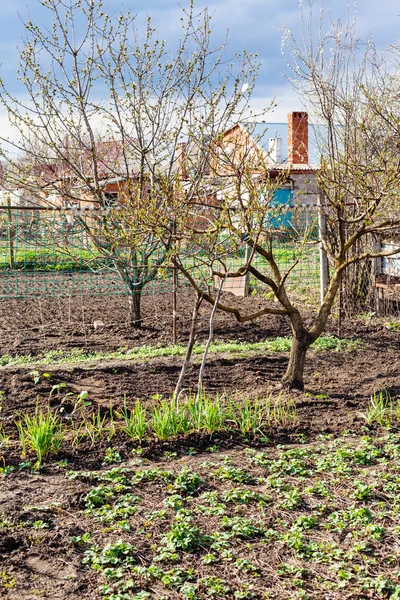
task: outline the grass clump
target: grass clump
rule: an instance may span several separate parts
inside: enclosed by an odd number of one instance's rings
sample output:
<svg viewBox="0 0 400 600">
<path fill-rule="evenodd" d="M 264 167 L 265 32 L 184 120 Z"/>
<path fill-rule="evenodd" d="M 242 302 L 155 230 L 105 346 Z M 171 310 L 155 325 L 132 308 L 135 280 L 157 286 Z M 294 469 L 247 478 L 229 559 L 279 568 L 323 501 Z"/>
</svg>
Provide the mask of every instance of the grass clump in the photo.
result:
<svg viewBox="0 0 400 600">
<path fill-rule="evenodd" d="M 203 393 L 198 400 L 189 396 L 185 401 L 177 403 L 174 399 L 170 401 L 160 398 L 157 405 L 153 407 L 148 411 L 137 402 L 134 409 L 130 412 L 124 409 L 125 423 L 122 428 L 132 439 L 139 439 L 135 432 L 135 413 L 140 415 L 141 432 L 153 433 L 158 440 L 163 441 L 182 435 L 187 435 L 191 433 L 206 433 L 211 436 L 219 431 L 239 431 L 243 437 L 250 435 L 262 434 L 262 426 L 268 427 L 276 425 L 285 426 L 297 419 L 295 402 L 291 399 L 284 400 L 280 395 L 276 398 L 270 396 L 262 400 L 254 400 L 246 399 L 236 402 L 232 402 L 223 395 L 209 396 Z M 125 424 L 129 414 L 129 427 Z"/>
<path fill-rule="evenodd" d="M 390 428 L 395 421 L 400 422 L 400 404 L 399 399 L 393 400 L 387 390 L 382 390 L 379 392 L 375 392 L 371 398 L 370 403 L 365 414 L 363 415 L 368 425 L 376 423 L 382 427 Z"/>
<path fill-rule="evenodd" d="M 265 413 L 264 404 L 258 400 L 253 401 L 246 399 L 241 402 L 236 402 L 231 405 L 231 420 L 243 436 L 250 434 L 250 433 L 254 435 L 261 431 L 263 420 Z"/>
<path fill-rule="evenodd" d="M 23 456 L 26 456 L 29 451 L 33 451 L 36 454 L 37 460 L 34 468 L 39 468 L 44 458 L 51 453 L 58 454 L 63 437 L 62 426 L 58 416 L 48 411 L 47 412 L 39 411 L 37 406 L 34 415 L 25 415 L 16 423 L 22 447 Z"/>
<path fill-rule="evenodd" d="M 189 429 L 189 422 L 185 410 L 180 409 L 172 402 L 165 400 L 161 400 L 158 406 L 156 406 L 151 410 L 149 426 L 159 440 L 162 441 L 172 438 L 182 433 L 187 433 Z"/>
<path fill-rule="evenodd" d="M 126 397 L 124 400 L 124 406 L 121 412 L 116 415 L 122 418 L 124 423 L 121 428 L 124 433 L 132 440 L 142 441 L 147 431 L 147 415 L 146 410 L 142 403 L 137 399 L 132 410 L 128 410 L 126 403 Z"/>
<path fill-rule="evenodd" d="M 225 398 L 218 395 L 212 398 L 202 392 L 197 402 L 195 399 L 190 399 L 186 405 L 186 408 L 190 416 L 190 422 L 192 423 L 194 431 L 200 432 L 205 431 L 210 435 L 221 429 L 226 429 L 230 416 L 230 412 Z"/>
<path fill-rule="evenodd" d="M 269 395 L 266 399 L 260 400 L 259 399 L 253 400 L 247 399 L 234 403 L 230 405 L 230 420 L 234 423 L 234 428 L 239 430 L 243 437 L 245 437 L 250 434 L 255 435 L 262 434 L 262 426 L 286 426 L 290 423 L 296 421 L 297 416 L 295 402 L 290 398 L 284 400 L 280 394 L 276 399 Z"/>
<path fill-rule="evenodd" d="M 266 439 L 263 428 L 279 426 L 286 427 L 297 420 L 295 403 L 291 398 L 285 399 L 280 395 L 275 398 L 271 395 L 264 399 L 244 399 L 233 402 L 223 395 L 210 396 L 204 393 L 197 399 L 190 396 L 179 401 L 175 399 L 169 400 L 157 396 L 153 398 L 156 402 L 153 406 L 147 407 L 138 399 L 132 407 L 128 407 L 125 398 L 122 410 L 114 412 L 112 406 L 105 414 L 100 408 L 86 417 L 82 412 L 69 419 L 68 435 L 74 447 L 78 447 L 84 442 L 92 447 L 102 439 L 110 442 L 122 431 L 131 440 L 140 444 L 145 440 L 155 439 L 164 442 L 193 434 L 212 436 L 219 432 L 239 433 L 244 439 L 259 436 Z M 52 453 L 57 455 L 66 431 L 59 415 L 54 412 L 39 410 L 38 405 L 33 415 L 23 415 L 15 422 L 22 447 L 22 453 L 24 457 L 30 452 L 34 452 L 37 458 L 35 467 L 39 468 L 46 456 Z M 105 451 L 104 463 L 121 462 L 121 457 L 112 446 Z M 0 426 L 0 447 L 7 447 L 11 439 Z"/>
</svg>

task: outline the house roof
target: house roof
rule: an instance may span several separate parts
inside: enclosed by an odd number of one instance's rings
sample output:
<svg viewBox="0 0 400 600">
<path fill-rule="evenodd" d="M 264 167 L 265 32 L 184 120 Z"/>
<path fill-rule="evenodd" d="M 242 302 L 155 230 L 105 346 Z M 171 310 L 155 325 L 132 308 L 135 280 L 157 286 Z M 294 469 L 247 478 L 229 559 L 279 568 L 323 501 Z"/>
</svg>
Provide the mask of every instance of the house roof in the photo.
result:
<svg viewBox="0 0 400 600">
<path fill-rule="evenodd" d="M 288 123 L 275 123 L 255 122 L 253 123 L 240 123 L 240 126 L 248 132 L 256 143 L 268 154 L 271 150 L 271 139 L 277 138 L 281 138 L 282 142 L 282 156 L 280 164 L 287 165 L 288 161 Z M 309 159 L 308 164 L 296 164 L 291 167 L 300 170 L 310 170 L 319 166 L 321 153 L 326 135 L 326 129 L 324 125 L 309 124 L 308 132 L 309 136 L 308 155 Z"/>
</svg>

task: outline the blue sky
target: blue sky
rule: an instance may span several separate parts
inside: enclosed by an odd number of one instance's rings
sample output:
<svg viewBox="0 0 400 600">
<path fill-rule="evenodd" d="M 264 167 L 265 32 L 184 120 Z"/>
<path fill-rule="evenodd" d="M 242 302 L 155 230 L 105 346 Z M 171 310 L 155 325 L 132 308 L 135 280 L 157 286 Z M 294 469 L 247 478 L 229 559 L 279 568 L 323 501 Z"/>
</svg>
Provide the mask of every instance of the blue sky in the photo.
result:
<svg viewBox="0 0 400 600">
<path fill-rule="evenodd" d="M 285 68 L 280 49 L 283 27 L 288 26 L 295 32 L 299 30 L 300 15 L 299 0 L 212 0 L 207 4 L 213 17 L 214 28 L 213 33 L 215 43 L 220 42 L 228 28 L 230 52 L 244 48 L 258 53 L 263 64 L 259 81 L 254 94 L 254 108 L 266 105 L 275 97 L 278 105 L 268 121 L 285 121 L 287 112 L 300 109 L 301 104 L 292 91 L 282 72 Z M 39 23 L 43 17 L 43 9 L 38 0 L 0 0 L 0 20 L 2 27 L 2 34 L 0 44 L 0 75 L 10 89 L 15 90 L 15 74 L 18 57 L 17 47 L 21 44 L 24 34 L 22 19 L 27 19 L 28 11 L 32 20 Z M 364 37 L 371 34 L 378 48 L 384 48 L 397 40 L 400 23 L 400 4 L 391 0 L 364 0 L 358 5 L 357 16 L 360 36 Z M 186 5 L 183 0 L 179 3 L 175 0 L 109 0 L 110 12 L 119 12 L 122 8 L 129 9 L 137 15 L 140 21 L 150 14 L 162 37 L 173 39 L 179 27 L 180 6 Z M 332 18 L 346 17 L 347 0 L 325 0 L 325 15 L 331 14 Z M 0 106 L 0 125 L 3 130 L 8 126 L 6 117 Z M 205 3 L 196 2 L 197 7 L 201 8 Z M 318 0 L 313 3 L 318 8 Z"/>
</svg>

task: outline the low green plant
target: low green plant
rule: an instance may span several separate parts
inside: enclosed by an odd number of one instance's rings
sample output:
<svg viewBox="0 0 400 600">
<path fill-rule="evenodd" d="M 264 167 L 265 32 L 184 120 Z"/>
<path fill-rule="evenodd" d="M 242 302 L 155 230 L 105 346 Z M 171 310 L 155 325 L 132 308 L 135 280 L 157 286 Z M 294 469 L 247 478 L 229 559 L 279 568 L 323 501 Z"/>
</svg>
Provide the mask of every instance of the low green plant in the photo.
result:
<svg viewBox="0 0 400 600">
<path fill-rule="evenodd" d="M 110 439 L 109 430 L 110 425 L 107 421 L 107 414 L 102 415 L 99 408 L 97 412 L 92 414 L 90 419 L 84 419 L 74 431 L 74 443 L 79 444 L 82 439 L 89 438 L 92 447 L 99 438 L 107 434 L 107 438 Z"/>
<path fill-rule="evenodd" d="M 49 411 L 43 412 L 36 406 L 35 412 L 32 416 L 28 415 L 24 415 L 16 424 L 22 446 L 23 455 L 26 456 L 29 450 L 35 452 L 37 457 L 35 468 L 40 468 L 44 457 L 51 453 L 58 454 L 63 437 L 62 426 L 58 416 Z"/>
<path fill-rule="evenodd" d="M 229 410 L 225 397 L 217 395 L 213 398 L 202 392 L 198 400 L 194 399 L 189 399 L 186 406 L 194 430 L 198 432 L 205 431 L 210 435 L 226 427 L 229 419 Z"/>
<path fill-rule="evenodd" d="M 7 435 L 6 434 L 2 425 L 0 423 L 0 448 L 4 447 L 8 447 L 11 438 Z"/>
<path fill-rule="evenodd" d="M 106 464 L 111 464 L 121 462 L 121 458 L 120 453 L 114 448 L 110 447 L 106 449 L 105 455 L 103 461 Z"/>
<path fill-rule="evenodd" d="M 390 330 L 396 331 L 400 331 L 400 322 L 395 320 L 391 320 L 393 321 L 387 322 L 385 323 L 385 327 Z"/>
<path fill-rule="evenodd" d="M 129 410 L 126 404 L 126 398 L 125 396 L 123 409 L 116 415 L 121 418 L 122 418 L 124 423 L 121 427 L 122 431 L 131 439 L 141 442 L 145 436 L 147 431 L 147 413 L 146 409 L 140 401 L 136 399 L 133 409 Z"/>
<path fill-rule="evenodd" d="M 240 483 L 250 483 L 253 481 L 253 477 L 246 471 L 242 469 L 229 465 L 224 465 L 214 471 L 215 477 L 221 480 L 225 480 L 232 481 Z"/>
<path fill-rule="evenodd" d="M 200 475 L 189 467 L 183 467 L 176 477 L 173 486 L 174 491 L 182 492 L 185 495 L 191 495 L 204 483 Z"/>
<path fill-rule="evenodd" d="M 248 399 L 246 399 L 240 402 L 235 402 L 230 405 L 230 419 L 243 436 L 250 434 L 256 435 L 258 433 L 262 433 L 261 428 L 264 418 L 265 407 L 263 403 L 258 400 L 253 401 Z"/>
<path fill-rule="evenodd" d="M 263 419 L 266 425 L 272 426 L 273 425 L 285 426 L 297 420 L 297 414 L 295 402 L 291 398 L 283 399 L 280 393 L 277 398 L 273 398 L 272 395 L 268 396 L 265 401 L 263 415 Z"/>
<path fill-rule="evenodd" d="M 34 382 L 35 385 L 37 385 L 40 381 L 42 377 L 45 378 L 50 378 L 50 374 L 48 373 L 41 373 L 37 370 L 34 370 L 30 372 L 30 375 L 32 375 Z"/>
<path fill-rule="evenodd" d="M 4 588 L 5 590 L 10 589 L 10 590 L 14 588 L 16 583 L 16 578 L 11 576 L 7 571 L 6 569 L 5 569 L 0 572 L 0 586 Z"/>
<path fill-rule="evenodd" d="M 89 564 L 93 569 L 98 571 L 103 569 L 106 567 L 116 567 L 122 564 L 127 566 L 135 564 L 136 560 L 134 553 L 136 549 L 134 546 L 121 540 L 107 545 L 102 549 L 97 545 L 94 545 L 84 553 L 83 564 Z"/>
<path fill-rule="evenodd" d="M 241 517 L 233 517 L 223 516 L 222 521 L 223 527 L 231 532 L 233 536 L 243 539 L 249 539 L 262 536 L 264 532 L 263 528 L 256 526 L 251 520 Z"/>
<path fill-rule="evenodd" d="M 50 398 L 54 393 L 58 392 L 59 394 L 60 390 L 64 390 L 67 388 L 67 384 L 65 382 L 61 382 L 57 384 L 55 384 L 53 385 L 51 390 L 50 393 Z M 34 371 L 31 373 L 38 373 L 38 371 Z"/>
<path fill-rule="evenodd" d="M 131 349 L 123 348 L 110 352 L 89 352 L 79 348 L 67 351 L 63 350 L 53 350 L 35 355 L 9 355 L 5 354 L 0 357 L 0 365 L 16 365 L 20 364 L 43 365 L 54 363 L 64 363 L 95 362 L 105 360 L 140 360 L 164 356 L 183 356 L 186 351 L 186 347 L 182 345 L 174 345 L 170 346 L 139 346 Z M 209 353 L 228 353 L 241 354 L 251 352 L 289 352 L 291 347 L 292 339 L 288 337 L 279 337 L 261 342 L 249 343 L 232 341 L 228 342 L 219 342 L 211 344 Z M 318 339 L 312 346 L 315 351 L 327 351 L 350 352 L 361 348 L 361 341 L 357 339 L 350 340 L 331 336 L 326 336 Z M 200 344 L 193 347 L 193 355 L 203 354 L 205 346 Z"/>
<path fill-rule="evenodd" d="M 361 341 L 358 339 L 353 339 L 339 338 L 332 335 L 328 335 L 326 336 L 322 336 L 313 343 L 311 347 L 316 350 L 323 351 L 329 350 L 339 352 L 350 352 L 359 349 L 361 345 Z"/>
<path fill-rule="evenodd" d="M 161 400 L 159 404 L 151 409 L 150 414 L 150 427 L 156 436 L 160 441 L 164 441 L 176 436 L 181 433 L 181 412 L 174 402 L 170 402 L 166 400 Z"/>
<path fill-rule="evenodd" d="M 45 522 L 42 520 L 38 520 L 32 523 L 32 528 L 35 529 L 39 530 L 40 529 L 45 529 L 49 528 L 49 524 Z"/>
<path fill-rule="evenodd" d="M 200 583 L 204 586 L 207 594 L 213 597 L 226 597 L 230 594 L 231 590 L 226 580 L 219 578 L 215 576 L 211 576 L 200 579 Z"/>
<path fill-rule="evenodd" d="M 91 401 L 87 399 L 88 397 L 89 392 L 86 390 L 82 390 L 77 396 L 75 400 L 72 412 L 72 415 L 75 415 L 78 411 L 82 412 L 83 409 L 89 406 L 91 406 Z M 67 396 L 69 395 L 68 393 Z"/>
<path fill-rule="evenodd" d="M 284 509 L 289 510 L 293 510 L 299 507 L 302 503 L 302 498 L 297 489 L 295 488 L 283 493 L 283 499 L 280 503 L 279 506 Z"/>
<path fill-rule="evenodd" d="M 236 504 L 244 504 L 257 503 L 261 506 L 268 504 L 270 502 L 270 498 L 264 494 L 254 491 L 248 489 L 234 488 L 229 490 L 222 495 L 221 499 L 223 503 L 230 502 Z"/>
<path fill-rule="evenodd" d="M 84 546 L 84 545 L 89 543 L 91 540 L 91 534 L 90 532 L 86 532 L 81 535 L 71 537 L 70 540 L 73 544 L 80 545 Z"/>
<path fill-rule="evenodd" d="M 5 465 L 7 466 L 0 467 L 0 475 L 5 477 L 6 476 L 14 472 L 15 468 L 14 467 L 10 465 Z"/>
<path fill-rule="evenodd" d="M 193 551 L 201 544 L 202 540 L 199 527 L 193 522 L 192 514 L 188 514 L 188 511 L 182 510 L 176 515 L 174 522 L 172 523 L 170 531 L 165 534 L 161 541 L 161 546 L 169 552 L 184 551 L 188 552 Z"/>
<path fill-rule="evenodd" d="M 368 425 L 371 425 L 376 422 L 381 426 L 389 428 L 392 422 L 395 411 L 392 399 L 389 393 L 385 390 L 379 392 L 375 392 L 371 398 L 370 403 L 365 414 L 363 415 Z"/>
</svg>

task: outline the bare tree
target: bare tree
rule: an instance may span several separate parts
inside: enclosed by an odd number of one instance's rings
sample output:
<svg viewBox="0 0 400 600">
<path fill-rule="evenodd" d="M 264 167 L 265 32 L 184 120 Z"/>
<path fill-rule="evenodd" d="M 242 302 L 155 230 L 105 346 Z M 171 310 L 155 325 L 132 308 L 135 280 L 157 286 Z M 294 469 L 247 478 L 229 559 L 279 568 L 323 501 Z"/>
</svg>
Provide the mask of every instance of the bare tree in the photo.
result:
<svg viewBox="0 0 400 600">
<path fill-rule="evenodd" d="M 299 43 L 288 30 L 285 35 L 286 54 L 295 89 L 304 96 L 314 109 L 314 118 L 318 119 L 320 135 L 320 164 L 317 175 L 322 209 L 328 226 L 319 241 L 328 254 L 330 266 L 330 281 L 319 309 L 311 316 L 292 292 L 289 283 L 298 263 L 295 259 L 289 267 L 280 265 L 273 223 L 276 209 L 273 204 L 274 193 L 286 178 L 283 170 L 278 177 L 266 155 L 243 145 L 240 140 L 231 152 L 215 153 L 213 186 L 219 190 L 220 203 L 209 213 L 210 225 L 206 233 L 195 231 L 190 238 L 208 251 L 208 261 L 212 276 L 227 276 L 226 259 L 245 243 L 250 249 L 238 270 L 230 270 L 227 277 L 240 277 L 248 272 L 272 291 L 277 303 L 273 304 L 266 302 L 264 307 L 248 314 L 241 313 L 235 306 L 218 302 L 209 284 L 208 290 L 199 276 L 185 267 L 184 261 L 178 258 L 177 264 L 198 293 L 211 304 L 217 303 L 218 309 L 232 314 L 240 322 L 256 319 L 263 315 L 276 314 L 288 317 L 294 334 L 288 366 L 282 380 L 284 387 L 303 389 L 305 360 L 309 347 L 324 331 L 338 292 L 342 275 L 351 265 L 398 252 L 400 247 L 388 252 L 376 247 L 374 236 L 389 236 L 399 231 L 399 184 L 398 119 L 388 119 L 395 127 L 387 127 L 388 117 L 378 83 L 382 76 L 383 65 L 370 41 L 363 45 L 357 38 L 355 22 L 332 22 L 327 33 L 320 32 L 315 44 L 312 16 L 302 21 L 306 25 Z M 225 238 L 222 252 L 219 236 L 223 231 Z M 309 241 L 306 235 L 301 237 L 303 245 Z"/>
<path fill-rule="evenodd" d="M 26 101 L 14 96 L 1 84 L 0 99 L 18 133 L 16 139 L 3 139 L 3 158 L 8 164 L 9 177 L 17 184 L 27 187 L 40 203 L 83 202 L 106 207 L 112 189 L 118 196 L 119 211 L 111 210 L 100 219 L 78 217 L 98 252 L 110 261 L 126 285 L 130 300 L 132 324 L 137 327 L 141 324 L 140 300 L 144 287 L 159 274 L 159 267 L 168 265 L 168 255 L 174 244 L 175 221 L 181 213 L 183 137 L 191 149 L 190 156 L 185 156 L 187 175 L 184 193 L 186 199 L 194 197 L 207 169 L 210 140 L 236 120 L 246 111 L 258 68 L 256 57 L 245 52 L 232 58 L 227 55 L 226 42 L 213 48 L 210 17 L 206 9 L 196 12 L 192 3 L 182 13 L 182 34 L 170 51 L 149 20 L 143 32 L 138 29 L 132 14 L 109 15 L 100 0 L 47 0 L 42 3 L 51 20 L 49 27 L 28 20 L 25 25 L 27 38 L 21 49 L 18 76 L 24 88 Z M 144 216 L 153 223 L 153 233 L 141 225 Z M 165 217 L 161 223 L 156 219 L 161 205 Z M 162 244 L 157 233 L 161 227 L 163 231 Z M 22 151 L 25 156 L 24 162 L 19 158 Z M 246 92 L 241 91 L 246 81 Z"/>
</svg>

